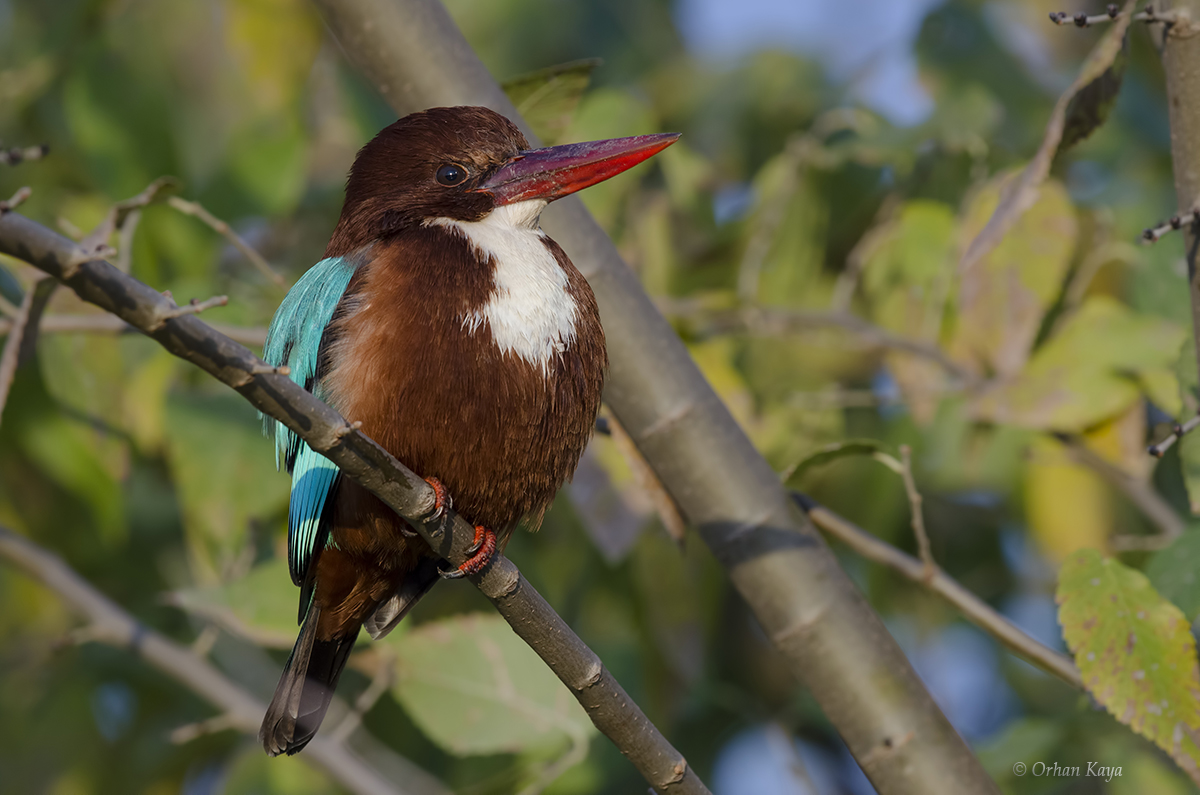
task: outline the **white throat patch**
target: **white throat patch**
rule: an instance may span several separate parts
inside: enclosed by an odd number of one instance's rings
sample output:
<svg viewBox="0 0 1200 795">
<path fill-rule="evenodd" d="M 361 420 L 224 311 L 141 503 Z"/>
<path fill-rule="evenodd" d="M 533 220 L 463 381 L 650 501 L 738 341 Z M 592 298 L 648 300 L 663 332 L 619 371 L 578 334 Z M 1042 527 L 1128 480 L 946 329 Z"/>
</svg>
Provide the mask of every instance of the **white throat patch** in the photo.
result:
<svg viewBox="0 0 1200 795">
<path fill-rule="evenodd" d="M 495 344 L 504 352 L 512 352 L 546 372 L 551 361 L 573 341 L 576 331 L 577 305 L 568 290 L 568 277 L 544 242 L 545 235 L 538 226 L 538 218 L 547 203 L 538 199 L 499 206 L 481 221 L 467 222 L 445 218 L 427 219 L 426 224 L 448 227 L 459 232 L 480 252 L 490 257 L 495 263 L 493 290 L 483 308 L 462 315 L 463 328 L 473 335 L 487 321 Z"/>
</svg>

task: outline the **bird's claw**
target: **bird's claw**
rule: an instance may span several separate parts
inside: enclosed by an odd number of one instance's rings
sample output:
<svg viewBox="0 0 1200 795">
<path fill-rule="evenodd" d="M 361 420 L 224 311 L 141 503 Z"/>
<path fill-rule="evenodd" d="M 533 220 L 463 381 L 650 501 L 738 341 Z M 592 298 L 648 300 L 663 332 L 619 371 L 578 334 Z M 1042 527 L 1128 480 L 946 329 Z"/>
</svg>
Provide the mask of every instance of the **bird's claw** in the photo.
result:
<svg viewBox="0 0 1200 795">
<path fill-rule="evenodd" d="M 427 484 L 433 489 L 435 498 L 434 508 L 429 517 L 429 521 L 434 521 L 443 518 L 447 512 L 452 506 L 453 501 L 448 491 L 441 481 L 435 477 L 429 477 L 424 479 Z"/>
<path fill-rule="evenodd" d="M 475 540 L 468 552 L 469 558 L 456 568 L 440 571 L 440 576 L 444 579 L 457 579 L 480 572 L 488 565 L 495 554 L 497 546 L 496 534 L 491 530 L 479 524 L 475 529 Z"/>
</svg>

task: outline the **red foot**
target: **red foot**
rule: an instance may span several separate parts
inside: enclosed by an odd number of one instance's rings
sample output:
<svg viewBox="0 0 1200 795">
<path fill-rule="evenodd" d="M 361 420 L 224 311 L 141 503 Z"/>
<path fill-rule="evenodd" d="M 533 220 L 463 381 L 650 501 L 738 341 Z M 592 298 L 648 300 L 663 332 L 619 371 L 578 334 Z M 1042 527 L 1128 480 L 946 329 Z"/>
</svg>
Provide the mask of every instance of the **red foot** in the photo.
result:
<svg viewBox="0 0 1200 795">
<path fill-rule="evenodd" d="M 446 487 L 435 477 L 424 478 L 434 491 L 435 495 L 435 503 L 434 510 L 431 516 L 432 519 L 440 518 L 452 505 L 452 500 Z"/>
<path fill-rule="evenodd" d="M 458 567 L 458 571 L 465 575 L 470 575 L 478 573 L 486 567 L 496 552 L 497 542 L 496 534 L 491 530 L 480 525 L 475 527 L 475 539 L 472 549 L 474 551 L 471 557 Z"/>
</svg>

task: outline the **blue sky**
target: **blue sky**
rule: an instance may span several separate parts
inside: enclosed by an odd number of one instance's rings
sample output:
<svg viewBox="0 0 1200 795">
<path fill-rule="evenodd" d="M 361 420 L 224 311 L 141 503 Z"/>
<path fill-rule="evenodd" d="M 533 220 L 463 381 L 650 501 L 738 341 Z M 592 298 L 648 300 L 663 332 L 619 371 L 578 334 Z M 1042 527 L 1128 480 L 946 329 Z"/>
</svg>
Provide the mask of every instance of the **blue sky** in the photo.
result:
<svg viewBox="0 0 1200 795">
<path fill-rule="evenodd" d="M 944 0 L 753 0 L 676 0 L 675 19 L 689 49 L 704 59 L 729 62 L 757 49 L 773 47 L 804 53 L 822 62 L 835 79 L 846 83 L 850 95 L 899 124 L 916 124 L 932 112 L 932 99 L 920 84 L 912 46 L 925 15 Z"/>
</svg>

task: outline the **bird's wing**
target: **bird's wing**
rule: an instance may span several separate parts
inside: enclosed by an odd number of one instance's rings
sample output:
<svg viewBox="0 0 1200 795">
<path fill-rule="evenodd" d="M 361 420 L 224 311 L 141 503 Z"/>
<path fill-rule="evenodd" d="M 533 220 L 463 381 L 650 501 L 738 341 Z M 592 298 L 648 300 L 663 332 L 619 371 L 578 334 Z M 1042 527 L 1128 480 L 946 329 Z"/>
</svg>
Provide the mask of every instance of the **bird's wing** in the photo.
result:
<svg viewBox="0 0 1200 795">
<path fill-rule="evenodd" d="M 308 270 L 288 293 L 272 320 L 264 347 L 263 359 L 272 366 L 288 366 L 292 380 L 319 397 L 323 397 L 320 383 L 322 348 L 327 329 L 361 260 L 355 257 L 326 258 Z M 293 477 L 288 521 L 288 554 L 289 568 L 294 584 L 305 586 L 301 596 L 300 611 L 301 621 L 308 607 L 312 578 L 306 576 L 327 541 L 329 530 L 322 517 L 328 497 L 333 493 L 341 471 L 331 461 L 314 451 L 287 427 L 272 418 L 264 417 L 264 432 L 275 440 L 277 467 L 282 463 Z"/>
</svg>

